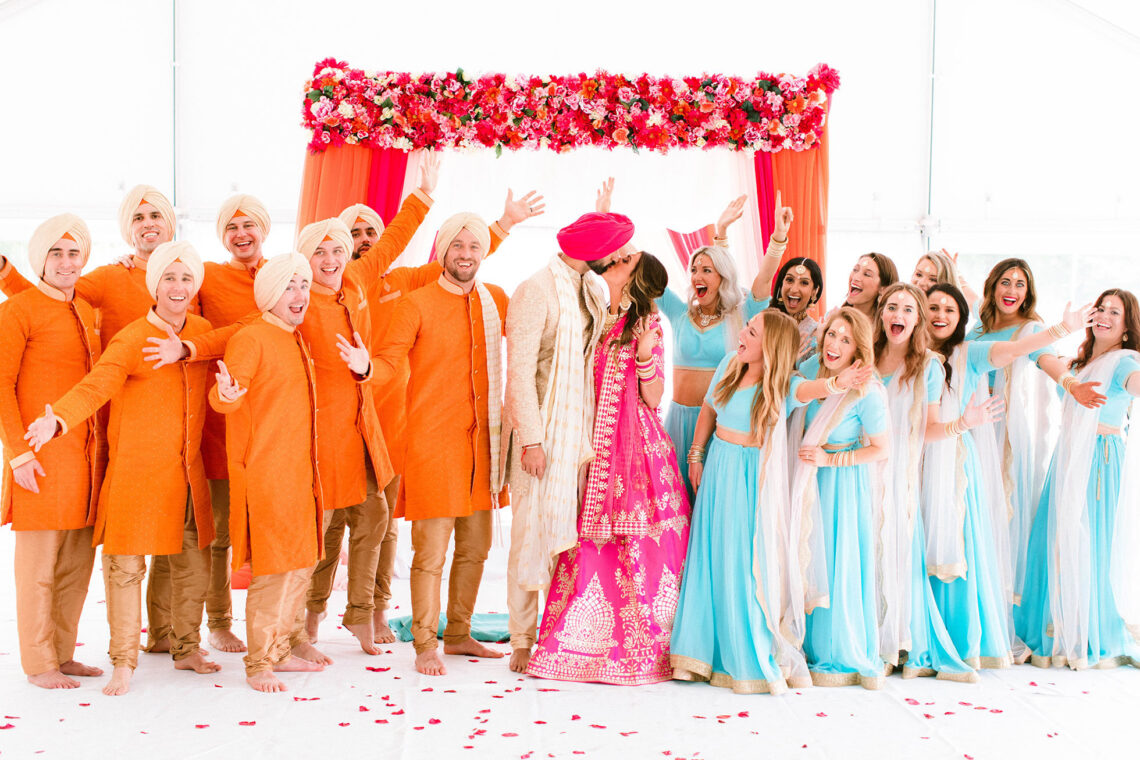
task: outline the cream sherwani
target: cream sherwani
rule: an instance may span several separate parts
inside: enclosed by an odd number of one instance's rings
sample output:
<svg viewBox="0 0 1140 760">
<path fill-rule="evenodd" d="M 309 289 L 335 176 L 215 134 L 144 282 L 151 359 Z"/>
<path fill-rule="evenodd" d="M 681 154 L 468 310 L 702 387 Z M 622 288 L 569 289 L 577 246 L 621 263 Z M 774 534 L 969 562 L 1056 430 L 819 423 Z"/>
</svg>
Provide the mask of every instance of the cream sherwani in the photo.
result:
<svg viewBox="0 0 1140 760">
<path fill-rule="evenodd" d="M 511 300 L 506 319 L 508 366 L 505 399 L 503 450 L 508 452 L 508 477 L 512 492 L 512 525 L 508 572 L 509 628 L 512 648 L 530 648 L 534 645 L 538 608 L 538 590 L 548 584 L 553 553 L 568 548 L 554 545 L 550 516 L 543 511 L 555 509 L 547 485 L 524 472 L 521 466 L 522 447 L 542 443 L 547 465 L 544 479 L 555 477 L 554 464 L 573 458 L 574 470 L 567 482 L 565 469 L 557 488 L 570 491 L 576 503 L 577 465 L 590 458 L 589 440 L 593 417 L 593 382 L 589 374 L 590 358 L 604 322 L 605 299 L 600 283 L 591 273 L 580 275 L 557 256 L 549 264 L 519 285 Z M 581 364 L 580 401 L 558 407 L 551 386 L 560 322 L 572 318 L 580 332 L 572 336 L 570 360 Z M 563 314 L 557 277 L 568 278 L 576 297 L 578 314 Z M 563 438 L 553 441 L 549 432 L 556 423 Z"/>
</svg>

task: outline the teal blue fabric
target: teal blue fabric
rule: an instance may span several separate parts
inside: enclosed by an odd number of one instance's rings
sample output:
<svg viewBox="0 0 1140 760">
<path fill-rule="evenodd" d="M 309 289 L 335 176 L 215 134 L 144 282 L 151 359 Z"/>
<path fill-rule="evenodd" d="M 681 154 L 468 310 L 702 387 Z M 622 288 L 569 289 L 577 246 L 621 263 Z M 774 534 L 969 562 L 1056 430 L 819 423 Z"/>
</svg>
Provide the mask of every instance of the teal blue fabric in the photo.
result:
<svg viewBox="0 0 1140 760">
<path fill-rule="evenodd" d="M 715 369 L 726 353 L 729 344 L 724 333 L 727 328 L 724 319 L 702 331 L 693 322 L 689 316 L 687 303 L 672 291 L 667 288 L 663 295 L 654 301 L 659 310 L 669 321 L 673 337 L 672 362 L 674 367 L 706 369 Z M 743 298 L 744 321 L 749 320 L 765 308 L 767 301 L 757 301 L 748 294 Z"/>
<path fill-rule="evenodd" d="M 665 432 L 673 442 L 675 458 L 691 504 L 694 498 L 694 491 L 688 476 L 688 467 L 687 456 L 693 441 L 697 421 L 701 407 L 687 407 L 670 400 L 664 423 Z"/>
<path fill-rule="evenodd" d="M 506 642 L 510 640 L 508 628 L 508 615 L 501 613 L 473 613 L 471 624 L 471 636 L 478 641 L 493 642 Z M 389 620 L 389 626 L 400 641 L 407 642 L 414 640 L 411 630 L 411 615 L 404 615 Z M 436 637 L 442 637 L 447 623 L 446 616 L 441 613 Z"/>
</svg>

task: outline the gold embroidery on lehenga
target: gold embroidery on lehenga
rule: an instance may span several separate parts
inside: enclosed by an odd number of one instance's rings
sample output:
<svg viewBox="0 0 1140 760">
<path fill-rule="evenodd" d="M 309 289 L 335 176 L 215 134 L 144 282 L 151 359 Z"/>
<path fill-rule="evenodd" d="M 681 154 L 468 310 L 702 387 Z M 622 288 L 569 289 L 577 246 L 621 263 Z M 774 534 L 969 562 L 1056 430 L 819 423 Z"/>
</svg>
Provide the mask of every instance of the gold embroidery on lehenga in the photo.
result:
<svg viewBox="0 0 1140 760">
<path fill-rule="evenodd" d="M 615 622 L 612 610 L 607 600 L 596 573 L 591 579 L 584 593 L 573 601 L 566 615 L 565 628 L 554 635 L 566 649 L 587 654 L 599 655 L 607 652 L 617 644 L 613 637 Z"/>
</svg>

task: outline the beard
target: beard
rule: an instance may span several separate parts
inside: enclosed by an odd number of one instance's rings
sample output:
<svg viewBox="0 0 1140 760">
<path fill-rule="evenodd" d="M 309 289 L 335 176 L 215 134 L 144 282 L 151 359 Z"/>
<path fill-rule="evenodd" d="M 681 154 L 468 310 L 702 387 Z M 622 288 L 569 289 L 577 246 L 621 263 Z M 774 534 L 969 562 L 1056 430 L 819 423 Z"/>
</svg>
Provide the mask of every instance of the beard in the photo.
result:
<svg viewBox="0 0 1140 760">
<path fill-rule="evenodd" d="M 617 262 L 612 259 L 608 260 L 605 258 L 586 262 L 589 269 L 595 273 L 601 275 L 612 267 Z"/>
</svg>

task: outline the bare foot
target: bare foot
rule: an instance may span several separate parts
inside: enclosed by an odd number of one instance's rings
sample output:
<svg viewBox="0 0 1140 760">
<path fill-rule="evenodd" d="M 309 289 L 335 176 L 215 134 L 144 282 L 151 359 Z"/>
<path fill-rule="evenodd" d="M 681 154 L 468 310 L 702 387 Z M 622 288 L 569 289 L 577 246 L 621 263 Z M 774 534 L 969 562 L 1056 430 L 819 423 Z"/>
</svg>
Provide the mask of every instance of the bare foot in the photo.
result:
<svg viewBox="0 0 1140 760">
<path fill-rule="evenodd" d="M 455 644 L 444 644 L 444 654 L 457 654 L 477 657 L 494 658 L 500 658 L 505 656 L 505 653 L 491 649 L 470 637 L 465 641 Z"/>
<path fill-rule="evenodd" d="M 102 689 L 103 693 L 110 696 L 114 696 L 126 694 L 129 690 L 133 669 L 127 666 L 115 666 L 113 669 L 111 679 Z"/>
<path fill-rule="evenodd" d="M 318 632 L 319 624 L 326 616 L 328 612 L 321 612 L 319 613 L 307 610 L 305 626 L 306 630 L 311 642 L 318 642 Z"/>
<path fill-rule="evenodd" d="M 373 626 L 374 630 L 373 639 L 374 643 L 386 644 L 396 642 L 396 636 L 389 626 L 387 620 L 385 610 L 375 610 L 373 614 Z"/>
<path fill-rule="evenodd" d="M 82 677 L 96 677 L 102 675 L 104 671 L 101 668 L 90 666 L 74 660 L 70 660 L 60 665 L 59 670 L 66 675 Z"/>
<path fill-rule="evenodd" d="M 170 638 L 165 636 L 164 638 L 157 640 L 144 650 L 149 653 L 169 653 L 171 645 Z"/>
<path fill-rule="evenodd" d="M 291 654 L 295 657 L 324 666 L 333 664 L 333 660 L 329 657 L 317 649 L 309 643 L 305 643 L 292 647 Z"/>
<path fill-rule="evenodd" d="M 525 673 L 531 656 L 531 649 L 527 648 L 515 648 L 511 655 L 509 663 L 509 669 L 514 672 L 521 673 Z"/>
<path fill-rule="evenodd" d="M 41 688 L 50 689 L 72 689 L 80 687 L 80 683 L 61 672 L 61 669 L 53 669 L 39 674 L 31 675 L 27 676 L 28 682 Z"/>
<path fill-rule="evenodd" d="M 208 639 L 209 643 L 219 651 L 238 653 L 247 651 L 246 644 L 229 629 L 218 629 L 210 632 Z"/>
<path fill-rule="evenodd" d="M 415 667 L 416 671 L 422 674 L 436 676 L 446 674 L 446 669 L 436 649 L 433 648 L 417 655 L 415 661 Z"/>
<path fill-rule="evenodd" d="M 314 672 L 323 671 L 324 665 L 300 658 L 295 657 L 289 657 L 273 666 L 273 670 L 279 672 Z"/>
<path fill-rule="evenodd" d="M 345 623 L 344 627 L 350 631 L 358 640 L 362 649 L 366 654 L 373 655 L 378 655 L 382 653 L 374 644 L 374 637 L 372 621 L 370 620 L 364 623 L 350 625 Z"/>
<path fill-rule="evenodd" d="M 269 693 L 287 691 L 286 685 L 275 676 L 272 671 L 262 671 L 253 676 L 248 676 L 246 680 L 250 687 L 257 691 Z"/>
<path fill-rule="evenodd" d="M 182 659 L 174 661 L 174 668 L 180 670 L 191 670 L 199 674 L 213 673 L 221 670 L 221 666 L 214 662 L 206 660 L 204 653 L 199 649 L 192 654 Z"/>
</svg>

